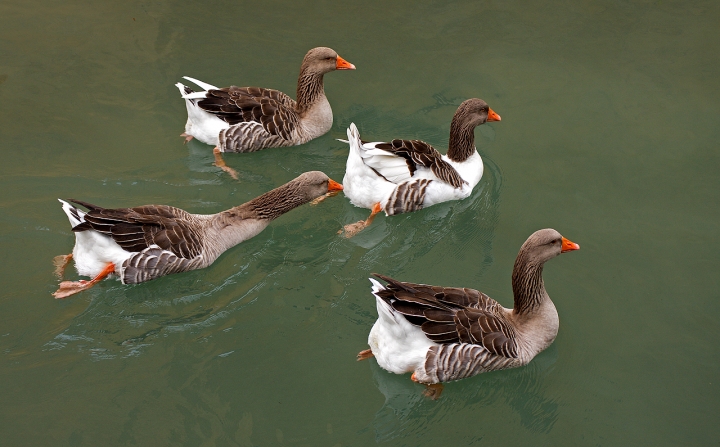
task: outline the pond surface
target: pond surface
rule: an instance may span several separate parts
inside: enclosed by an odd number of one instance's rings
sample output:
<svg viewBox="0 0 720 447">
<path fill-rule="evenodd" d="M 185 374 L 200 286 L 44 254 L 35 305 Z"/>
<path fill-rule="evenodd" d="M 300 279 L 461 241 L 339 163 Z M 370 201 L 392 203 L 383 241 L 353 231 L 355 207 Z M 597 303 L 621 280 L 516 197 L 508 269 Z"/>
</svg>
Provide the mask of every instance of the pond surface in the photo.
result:
<svg viewBox="0 0 720 447">
<path fill-rule="evenodd" d="M 6 445 L 41 446 L 247 446 L 258 445 L 351 446 L 524 445 L 530 446 L 715 445 L 720 437 L 720 206 L 720 81 L 720 4 L 713 1 L 564 1 L 244 2 L 123 1 L 119 2 L 9 0 L 0 5 L 0 182 L 2 267 L 0 274 L 0 432 Z M 167 204 L 198 213 L 213 213 L 244 202 L 311 169 L 342 181 L 348 146 L 336 141 L 354 121 L 366 139 L 420 138 L 445 151 L 451 118 L 459 102 L 471 97 L 482 97 L 503 119 L 476 129 L 476 142 L 487 170 L 471 198 L 405 215 L 377 218 L 369 229 L 347 241 L 336 230 L 368 215 L 341 195 L 314 207 L 304 206 L 276 220 L 260 235 L 230 250 L 208 268 L 128 287 L 112 279 L 69 299 L 54 300 L 53 256 L 71 252 L 75 238 L 56 198 L 76 198 L 108 207 Z M 511 307 L 510 271 L 520 245 L 534 230 L 553 227 L 583 248 L 547 263 L 543 279 L 562 319 L 557 341 L 525 368 L 490 373 L 448 384 L 440 401 L 422 398 L 422 386 L 380 369 L 374 360 L 355 362 L 377 314 L 367 278 L 374 271 L 408 281 L 477 288 Z M 329 45 L 358 69 L 327 74 L 324 84 L 336 118 L 331 132 L 303 146 L 225 156 L 241 176 L 237 182 L 213 166 L 212 148 L 196 141 L 182 145 L 186 109 L 174 84 L 185 74 L 216 85 L 265 86 L 294 94 L 300 60 L 309 48 Z"/>
</svg>

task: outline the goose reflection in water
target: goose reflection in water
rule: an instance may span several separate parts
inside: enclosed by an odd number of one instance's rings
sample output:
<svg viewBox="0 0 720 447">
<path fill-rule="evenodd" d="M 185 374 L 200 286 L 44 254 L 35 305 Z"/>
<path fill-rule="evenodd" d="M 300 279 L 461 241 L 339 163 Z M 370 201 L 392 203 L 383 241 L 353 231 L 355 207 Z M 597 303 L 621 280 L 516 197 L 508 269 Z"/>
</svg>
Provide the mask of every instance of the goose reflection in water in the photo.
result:
<svg viewBox="0 0 720 447">
<path fill-rule="evenodd" d="M 548 396 L 545 384 L 548 377 L 552 374 L 558 356 L 557 345 L 552 345 L 523 368 L 485 373 L 472 378 L 446 384 L 442 399 L 434 401 L 422 396 L 422 386 L 407 379 L 407 375 L 390 374 L 379 367 L 374 360 L 370 361 L 373 379 L 378 389 L 385 396 L 385 403 L 376 413 L 371 425 L 377 442 L 383 442 L 412 435 L 413 439 L 422 436 L 440 421 L 455 418 L 458 413 L 473 413 L 477 424 L 467 428 L 467 433 L 455 433 L 456 438 L 469 442 L 480 440 L 485 433 L 497 429 L 482 424 L 485 414 L 493 414 L 492 420 L 497 420 L 498 407 L 506 405 L 519 417 L 520 423 L 526 430 L 537 434 L 550 432 L 558 418 L 560 404 L 557 397 Z"/>
</svg>

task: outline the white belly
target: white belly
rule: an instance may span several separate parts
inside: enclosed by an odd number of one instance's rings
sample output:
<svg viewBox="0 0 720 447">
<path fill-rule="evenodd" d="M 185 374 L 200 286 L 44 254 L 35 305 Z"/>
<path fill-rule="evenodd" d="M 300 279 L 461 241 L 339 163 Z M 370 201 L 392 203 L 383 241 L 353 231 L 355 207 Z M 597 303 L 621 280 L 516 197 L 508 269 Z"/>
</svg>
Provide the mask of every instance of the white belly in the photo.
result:
<svg viewBox="0 0 720 447">
<path fill-rule="evenodd" d="M 118 276 L 121 272 L 123 262 L 133 254 L 124 250 L 111 238 L 95 231 L 89 230 L 76 233 L 76 242 L 73 252 L 73 259 L 78 273 L 83 276 L 95 277 L 111 262 L 115 264 L 115 271 Z"/>
</svg>

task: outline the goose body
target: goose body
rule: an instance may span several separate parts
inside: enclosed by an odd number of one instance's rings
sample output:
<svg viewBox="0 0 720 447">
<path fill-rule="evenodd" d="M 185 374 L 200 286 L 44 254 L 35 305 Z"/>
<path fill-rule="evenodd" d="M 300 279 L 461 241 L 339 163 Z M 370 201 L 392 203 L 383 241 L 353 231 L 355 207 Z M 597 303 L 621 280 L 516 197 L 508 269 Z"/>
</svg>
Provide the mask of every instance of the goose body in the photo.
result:
<svg viewBox="0 0 720 447">
<path fill-rule="evenodd" d="M 133 284 L 151 280 L 164 275 L 203 268 L 213 263 L 224 251 L 258 234 L 274 219 L 296 207 L 334 191 L 340 191 L 343 187 L 319 171 L 303 173 L 295 179 L 244 204 L 216 214 L 206 215 L 189 213 L 181 209 L 165 205 L 148 205 L 132 208 L 108 209 L 77 200 L 69 201 L 88 208 L 87 213 L 65 201 L 60 201 L 76 236 L 76 242 L 71 256 L 80 275 L 93 277 L 96 283 L 101 275 L 116 274 L 123 284 Z M 82 282 L 63 282 L 54 296 L 61 298 L 85 289 Z"/>
<path fill-rule="evenodd" d="M 461 379 L 484 372 L 524 366 L 555 340 L 559 326 L 558 314 L 544 287 L 541 270 L 545 261 L 563 252 L 580 249 L 578 245 L 564 238 L 556 230 L 546 229 L 535 232 L 523 245 L 517 258 L 513 272 L 513 288 L 515 303 L 513 309 L 507 309 L 483 293 L 473 289 L 435 286 L 402 282 L 380 275 L 374 275 L 388 283 L 384 285 L 371 278 L 373 294 L 376 300 L 378 319 L 371 330 L 368 339 L 370 350 L 359 353 L 359 360 L 374 355 L 382 368 L 397 374 L 411 372 L 413 380 L 426 384 L 434 384 Z"/>
<path fill-rule="evenodd" d="M 235 87 L 219 88 L 193 78 L 183 77 L 199 86 L 203 91 L 196 92 L 181 83 L 176 84 L 186 102 L 188 118 L 183 135 L 217 147 L 220 152 L 250 152 L 272 147 L 293 146 L 303 144 L 326 133 L 331 128 L 333 120 L 332 111 L 324 91 L 323 74 L 336 70 L 355 69 L 354 65 L 341 58 L 333 49 L 319 46 L 309 51 L 303 60 L 297 86 L 297 101 L 277 90 L 255 87 Z"/>
<path fill-rule="evenodd" d="M 354 205 L 373 210 L 369 221 L 377 212 L 384 211 L 387 216 L 414 211 L 439 203 L 467 198 L 483 176 L 483 162 L 474 145 L 474 127 L 489 121 L 499 121 L 500 117 L 480 99 L 471 99 L 462 103 L 456 112 L 451 125 L 450 143 L 447 155 L 441 154 L 429 144 L 419 140 L 406 140 L 396 139 L 389 142 L 363 142 L 354 123 L 347 130 L 349 150 L 344 179 L 344 193 Z M 349 233 L 357 232 L 361 228 L 346 226 L 345 230 Z M 367 226 L 369 220 L 352 225 L 362 227 Z"/>
</svg>

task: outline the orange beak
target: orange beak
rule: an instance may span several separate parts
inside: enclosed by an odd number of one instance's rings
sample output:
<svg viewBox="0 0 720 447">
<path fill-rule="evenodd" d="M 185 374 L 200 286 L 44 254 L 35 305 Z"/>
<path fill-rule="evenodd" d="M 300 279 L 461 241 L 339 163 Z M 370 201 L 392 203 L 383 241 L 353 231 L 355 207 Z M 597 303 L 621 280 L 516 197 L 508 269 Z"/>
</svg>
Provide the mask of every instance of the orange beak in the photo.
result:
<svg viewBox="0 0 720 447">
<path fill-rule="evenodd" d="M 342 191 L 344 187 L 340 184 L 331 179 L 329 179 L 328 186 L 328 192 L 337 191 Z"/>
<path fill-rule="evenodd" d="M 354 64 L 348 62 L 338 55 L 336 65 L 336 69 L 341 70 L 353 70 L 357 68 L 353 65 Z"/>
<path fill-rule="evenodd" d="M 490 110 L 489 108 L 487 121 L 501 121 L 501 117 L 495 112 L 491 109 Z"/>
<path fill-rule="evenodd" d="M 580 248 L 579 244 L 577 244 L 563 237 L 562 236 L 562 240 L 561 253 L 569 252 L 567 251 L 579 250 Z"/>
</svg>

